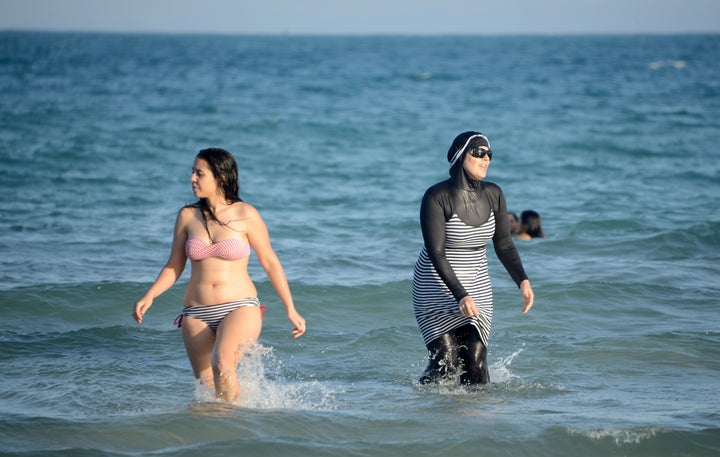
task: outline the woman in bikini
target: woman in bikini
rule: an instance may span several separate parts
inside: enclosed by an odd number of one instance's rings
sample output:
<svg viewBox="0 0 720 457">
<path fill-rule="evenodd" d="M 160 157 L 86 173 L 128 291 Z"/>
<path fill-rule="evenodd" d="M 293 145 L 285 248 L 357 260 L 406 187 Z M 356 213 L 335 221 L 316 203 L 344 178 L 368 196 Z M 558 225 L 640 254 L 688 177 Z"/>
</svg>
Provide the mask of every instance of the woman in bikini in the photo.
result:
<svg viewBox="0 0 720 457">
<path fill-rule="evenodd" d="M 305 332 L 305 321 L 295 308 L 284 270 L 271 245 L 267 229 L 257 209 L 239 199 L 238 171 L 236 162 L 232 155 L 224 149 L 210 148 L 201 150 L 196 156 L 190 181 L 195 195 L 200 201 L 180 209 L 176 220 L 170 257 L 155 281 L 142 298 L 135 304 L 133 317 L 139 324 L 155 298 L 170 288 L 183 273 L 188 257 L 191 261 L 191 274 L 185 294 L 183 312 L 175 322 L 181 329 L 186 350 L 196 378 L 224 401 L 234 401 L 239 395 L 239 385 L 236 374 L 240 358 L 252 343 L 256 342 L 261 332 L 263 308 L 257 298 L 257 291 L 248 273 L 250 247 L 254 252 L 286 309 L 288 318 L 293 326 L 292 334 L 296 339 Z"/>
</svg>

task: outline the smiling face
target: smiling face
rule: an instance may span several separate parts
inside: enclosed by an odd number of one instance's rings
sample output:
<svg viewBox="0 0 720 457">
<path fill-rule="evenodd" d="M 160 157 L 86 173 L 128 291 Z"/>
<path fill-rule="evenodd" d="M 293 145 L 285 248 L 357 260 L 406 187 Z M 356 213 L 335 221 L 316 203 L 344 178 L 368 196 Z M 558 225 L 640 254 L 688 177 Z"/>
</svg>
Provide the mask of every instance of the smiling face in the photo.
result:
<svg viewBox="0 0 720 457">
<path fill-rule="evenodd" d="M 194 193 L 197 198 L 209 198 L 214 196 L 221 192 L 217 184 L 217 182 L 208 164 L 204 159 L 199 158 L 195 160 L 190 180 Z"/>
<path fill-rule="evenodd" d="M 485 156 L 483 157 L 475 157 L 468 152 L 466 152 L 463 161 L 463 167 L 468 176 L 476 182 L 485 178 L 491 160 L 490 156 L 486 154 L 480 154 Z M 489 147 L 484 146 L 477 147 L 482 151 L 488 151 Z"/>
</svg>

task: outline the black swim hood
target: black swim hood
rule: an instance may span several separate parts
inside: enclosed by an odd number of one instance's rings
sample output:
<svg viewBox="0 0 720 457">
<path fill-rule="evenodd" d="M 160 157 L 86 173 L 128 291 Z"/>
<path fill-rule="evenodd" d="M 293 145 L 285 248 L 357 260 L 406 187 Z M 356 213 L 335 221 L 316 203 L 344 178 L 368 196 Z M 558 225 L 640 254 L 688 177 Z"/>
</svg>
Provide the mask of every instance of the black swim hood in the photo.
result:
<svg viewBox="0 0 720 457">
<path fill-rule="evenodd" d="M 489 141 L 483 133 L 476 131 L 466 131 L 456 136 L 448 150 L 447 159 L 450 164 L 450 169 L 449 173 L 451 177 L 456 178 L 458 174 L 462 169 L 462 159 L 466 151 L 475 148 L 482 146 L 490 148 Z"/>
<path fill-rule="evenodd" d="M 489 219 L 491 208 L 484 185 L 479 181 L 472 180 L 465 171 L 463 165 L 463 158 L 466 151 L 479 146 L 490 147 L 487 137 L 479 131 L 468 131 L 460 134 L 454 139 L 448 151 L 447 159 L 450 163 L 449 196 L 450 214 L 454 213 L 466 224 L 476 226 L 483 224 Z"/>
</svg>

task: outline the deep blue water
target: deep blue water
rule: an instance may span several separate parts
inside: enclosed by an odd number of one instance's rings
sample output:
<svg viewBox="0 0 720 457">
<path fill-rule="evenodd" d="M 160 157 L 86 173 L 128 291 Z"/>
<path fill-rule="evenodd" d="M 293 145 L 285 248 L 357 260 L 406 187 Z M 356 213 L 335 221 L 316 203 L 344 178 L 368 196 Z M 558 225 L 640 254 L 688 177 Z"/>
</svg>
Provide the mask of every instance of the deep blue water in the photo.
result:
<svg viewBox="0 0 720 457">
<path fill-rule="evenodd" d="M 5 324 L 0 332 L 0 455 L 80 456 L 199 455 L 467 455 L 706 456 L 720 453 L 720 403 L 716 394 L 720 369 L 720 178 L 720 36 L 326 37 L 1 33 L 0 38 L 0 304 Z M 209 145 L 227 148 L 239 159 L 242 197 L 260 210 L 288 275 L 298 308 L 308 321 L 308 334 L 294 341 L 280 303 L 256 261 L 250 267 L 268 310 L 259 349 L 241 365 L 244 397 L 237 406 L 220 405 L 195 387 L 179 334 L 170 324 L 181 307 L 185 278 L 158 300 L 140 328 L 130 318 L 131 309 L 166 261 L 176 210 L 193 200 L 188 178 L 196 151 Z M 492 384 L 474 389 L 417 386 L 426 355 L 410 306 L 410 277 L 421 243 L 417 210 L 425 188 L 447 176 L 446 150 L 456 134 L 471 129 L 487 133 L 495 153 L 487 179 L 502 186 L 511 210 L 535 209 L 542 214 L 546 240 L 517 243 L 537 297 L 531 313 L 520 315 L 521 297 L 495 257 L 490 258 L 496 311 L 489 353 Z"/>
</svg>

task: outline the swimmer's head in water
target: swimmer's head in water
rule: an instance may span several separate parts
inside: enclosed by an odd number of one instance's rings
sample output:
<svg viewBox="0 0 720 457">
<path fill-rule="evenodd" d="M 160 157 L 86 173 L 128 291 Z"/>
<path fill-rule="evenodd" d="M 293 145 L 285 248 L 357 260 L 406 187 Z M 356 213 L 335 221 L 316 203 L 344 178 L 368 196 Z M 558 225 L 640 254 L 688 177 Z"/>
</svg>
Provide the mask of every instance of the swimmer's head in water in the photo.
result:
<svg viewBox="0 0 720 457">
<path fill-rule="evenodd" d="M 448 151 L 447 158 L 451 167 L 456 164 L 466 151 L 479 148 L 485 148 L 490 149 L 489 141 L 485 135 L 480 132 L 470 131 L 459 134 L 453 141 Z"/>
</svg>

